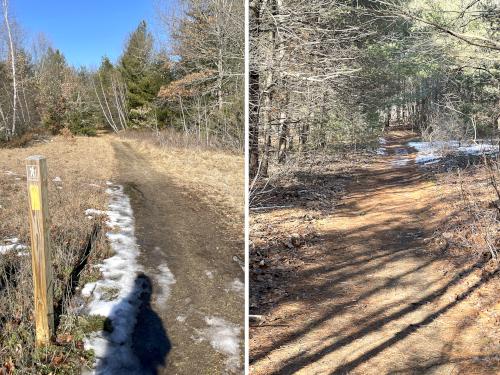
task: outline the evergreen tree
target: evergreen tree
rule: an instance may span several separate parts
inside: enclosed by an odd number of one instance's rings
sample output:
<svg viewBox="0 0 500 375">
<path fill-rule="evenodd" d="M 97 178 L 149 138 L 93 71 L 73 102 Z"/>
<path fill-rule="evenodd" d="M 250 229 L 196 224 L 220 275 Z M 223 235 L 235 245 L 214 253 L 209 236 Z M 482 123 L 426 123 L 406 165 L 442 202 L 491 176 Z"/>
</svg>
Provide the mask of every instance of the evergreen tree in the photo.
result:
<svg viewBox="0 0 500 375">
<path fill-rule="evenodd" d="M 66 113 L 66 99 L 63 90 L 63 88 L 68 68 L 65 58 L 60 51 L 49 48 L 43 62 L 43 69 L 40 75 L 39 84 L 40 97 L 39 98 L 39 106 L 41 110 L 42 123 L 46 127 L 54 134 L 59 132 L 64 126 L 64 121 Z"/>
<path fill-rule="evenodd" d="M 71 93 L 71 97 L 68 102 L 65 120 L 65 126 L 74 134 L 92 136 L 96 135 L 96 129 L 98 121 L 98 115 L 99 111 L 93 98 L 93 92 L 90 84 L 91 76 L 86 70 L 81 69 L 75 77 L 75 83 L 74 88 Z"/>
<path fill-rule="evenodd" d="M 154 101 L 159 90 L 164 81 L 161 74 L 157 69 L 153 47 L 153 38 L 147 28 L 146 22 L 142 21 L 130 37 L 120 61 L 119 69 L 127 89 L 126 97 L 128 114 L 131 124 L 137 126 L 149 126 L 155 117 Z"/>
</svg>

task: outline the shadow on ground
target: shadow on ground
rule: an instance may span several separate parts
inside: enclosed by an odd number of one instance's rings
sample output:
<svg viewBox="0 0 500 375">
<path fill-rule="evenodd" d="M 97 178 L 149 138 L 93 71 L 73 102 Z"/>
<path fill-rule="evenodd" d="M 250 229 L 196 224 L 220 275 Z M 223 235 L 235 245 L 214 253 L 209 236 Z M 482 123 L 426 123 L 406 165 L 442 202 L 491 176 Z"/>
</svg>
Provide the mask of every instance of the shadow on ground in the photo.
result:
<svg viewBox="0 0 500 375">
<path fill-rule="evenodd" d="M 157 374 L 159 369 L 165 367 L 167 356 L 171 349 L 171 344 L 162 321 L 151 305 L 151 299 L 153 292 L 153 287 L 150 278 L 142 273 L 136 278 L 137 284 L 141 284 L 142 291 L 140 295 L 140 299 L 141 303 L 137 317 L 137 322 L 132 337 L 132 348 L 134 353 L 137 357 L 145 374 Z"/>
<path fill-rule="evenodd" d="M 451 353 L 454 338 L 435 337 L 439 342 L 432 357 L 425 351 L 437 343 L 428 343 L 429 337 L 421 333 L 426 327 L 435 326 L 438 319 L 458 306 L 474 292 L 497 277 L 495 273 L 471 282 L 472 275 L 484 264 L 482 260 L 451 273 L 441 272 L 444 248 L 426 251 L 427 239 L 432 237 L 437 224 L 457 214 L 437 218 L 431 213 L 438 204 L 445 204 L 437 194 L 429 193 L 433 177 L 412 165 L 396 168 L 372 166 L 365 169 L 357 169 L 352 172 L 348 199 L 336 206 L 332 214 L 320 217 L 324 227 L 329 228 L 305 245 L 291 249 L 283 245 L 283 241 L 268 241 L 261 249 L 257 246 L 252 249 L 251 257 L 260 256 L 266 258 L 266 268 L 255 265 L 250 274 L 250 293 L 253 303 L 250 313 L 264 316 L 264 321 L 251 327 L 250 340 L 250 363 L 255 375 L 263 374 L 326 373 L 338 375 L 347 374 L 398 373 L 425 374 L 438 367 L 481 361 L 479 356 L 463 356 L 459 358 Z M 412 349 L 401 343 L 409 338 L 424 348 L 412 358 Z M 303 177 L 312 181 L 336 177 L 331 175 Z M 399 359 L 386 353 L 390 350 L 403 351 Z M 269 222 L 269 226 L 279 226 L 284 217 L 276 216 L 276 222 Z M 260 220 L 271 220 L 272 213 Z M 485 354 L 483 359 L 495 359 Z M 365 370 L 371 366 L 372 372 Z"/>
<path fill-rule="evenodd" d="M 154 149 L 145 152 L 135 149 L 133 142 L 117 141 L 112 144 L 118 161 L 116 177 L 118 183 L 124 186 L 134 212 L 136 239 L 141 251 L 138 261 L 149 276 L 154 290 L 151 307 L 142 313 L 156 313 L 153 326 L 146 322 L 133 336 L 142 346 L 137 348 L 148 361 L 147 353 L 152 351 L 157 340 L 163 341 L 162 337 L 145 338 L 154 327 L 161 324 L 168 329 L 171 348 L 165 366 L 160 369 L 159 374 L 224 373 L 228 356 L 213 348 L 208 339 L 201 336 L 207 328 L 207 317 L 218 317 L 234 324 L 242 324 L 244 317 L 244 304 L 241 296 L 231 290 L 231 283 L 244 277 L 237 259 L 243 259 L 243 237 L 235 233 L 223 208 L 208 204 L 200 198 L 200 193 L 190 189 L 170 175 L 165 159 L 158 156 Z M 167 267 L 172 276 L 164 275 Z M 138 316 L 139 324 L 144 317 Z M 171 280 L 164 282 L 166 276 Z"/>
<path fill-rule="evenodd" d="M 153 291 L 151 280 L 147 275 L 141 273 L 135 277 L 133 290 L 114 307 L 105 321 L 103 329 L 106 340 L 106 350 L 99 358 L 95 372 L 97 374 L 106 374 L 113 375 L 124 374 L 137 375 L 141 374 L 148 375 L 157 375 L 166 364 L 167 357 L 171 349 L 171 344 L 165 328 L 160 318 L 151 305 L 151 298 Z"/>
</svg>

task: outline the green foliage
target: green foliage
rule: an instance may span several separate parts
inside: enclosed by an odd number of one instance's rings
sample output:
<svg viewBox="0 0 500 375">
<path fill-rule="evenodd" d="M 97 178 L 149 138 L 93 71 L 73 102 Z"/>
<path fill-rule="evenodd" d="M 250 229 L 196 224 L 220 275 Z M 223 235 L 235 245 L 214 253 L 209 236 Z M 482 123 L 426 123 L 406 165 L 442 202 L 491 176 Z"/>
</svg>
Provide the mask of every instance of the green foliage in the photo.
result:
<svg viewBox="0 0 500 375">
<path fill-rule="evenodd" d="M 74 134 L 77 135 L 96 136 L 96 124 L 97 120 L 96 113 L 96 109 L 87 103 L 81 100 L 77 100 L 72 104 L 70 108 L 67 112 L 66 119 L 68 129 Z"/>
<path fill-rule="evenodd" d="M 67 102 L 63 88 L 68 72 L 68 68 L 64 55 L 58 50 L 53 50 L 49 48 L 46 55 L 43 60 L 43 69 L 40 75 L 39 88 L 40 92 L 39 103 L 40 101 L 42 123 L 54 134 L 58 133 L 64 126 L 64 122 L 67 108 Z"/>
<path fill-rule="evenodd" d="M 140 107 L 132 108 L 129 112 L 129 116 L 130 126 L 133 128 L 138 128 L 145 127 L 154 128 L 157 123 L 156 117 L 155 108 L 148 104 L 146 104 Z"/>
<path fill-rule="evenodd" d="M 361 109 L 353 110 L 351 109 L 347 110 L 346 107 L 340 107 L 336 110 L 328 113 L 326 123 L 322 125 L 321 130 L 320 137 L 326 137 L 330 144 L 356 148 L 366 146 L 372 143 L 380 133 L 382 125 L 378 113 L 374 112 L 365 113 Z M 317 139 L 315 143 L 319 144 L 321 139 Z M 312 139 L 314 142 L 314 133 L 312 133 Z"/>
<path fill-rule="evenodd" d="M 65 329 L 59 329 L 57 335 L 59 342 L 35 349 L 35 338 L 34 325 L 22 323 L 15 326 L 9 323 L 2 327 L 0 334 L 0 341 L 2 345 L 2 365 L 9 363 L 13 366 L 14 373 L 25 374 L 80 374 L 83 367 L 90 367 L 94 361 L 94 356 L 92 352 L 84 350 L 82 341 L 87 333 L 103 327 L 102 318 L 99 325 L 98 318 L 68 315 L 63 315 L 60 326 Z"/>
<path fill-rule="evenodd" d="M 155 101 L 160 87 L 171 79 L 169 70 L 166 66 L 166 58 L 163 54 L 155 55 L 153 48 L 153 38 L 148 29 L 145 21 L 142 21 L 137 28 L 131 35 L 119 63 L 119 70 L 126 87 L 126 101 L 129 118 L 130 126 L 135 127 L 150 127 L 156 125 L 156 109 Z M 103 67 L 103 69 L 109 69 L 108 65 Z"/>
<path fill-rule="evenodd" d="M 134 109 L 142 106 L 152 101 L 157 93 L 153 80 L 152 69 L 153 40 L 152 35 L 148 32 L 146 22 L 142 21 L 137 28 L 131 35 L 120 61 L 120 70 L 124 79 L 127 89 L 127 103 L 129 109 Z"/>
</svg>

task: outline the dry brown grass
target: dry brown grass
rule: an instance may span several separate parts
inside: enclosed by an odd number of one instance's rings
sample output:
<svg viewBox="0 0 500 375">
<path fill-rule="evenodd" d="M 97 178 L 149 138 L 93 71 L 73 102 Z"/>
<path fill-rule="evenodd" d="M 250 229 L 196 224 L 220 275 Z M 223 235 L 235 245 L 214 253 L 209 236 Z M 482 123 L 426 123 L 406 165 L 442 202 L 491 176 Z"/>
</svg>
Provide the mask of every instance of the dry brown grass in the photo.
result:
<svg viewBox="0 0 500 375">
<path fill-rule="evenodd" d="M 55 137 L 52 141 L 25 148 L 0 149 L 0 241 L 17 236 L 23 244 L 29 244 L 29 227 L 27 212 L 25 166 L 26 156 L 38 154 L 46 156 L 48 160 L 49 182 L 49 193 L 51 224 L 50 228 L 54 271 L 54 299 L 56 303 L 62 300 L 71 274 L 85 248 L 96 222 L 86 218 L 84 213 L 87 208 L 106 209 L 107 199 L 105 192 L 106 180 L 111 179 L 113 158 L 112 149 L 104 139 L 75 138 L 70 141 L 61 137 Z M 31 257 L 12 255 L 0 256 L 0 327 L 0 366 L 13 367 L 18 374 L 47 373 L 55 369 L 68 373 L 79 367 L 73 360 L 81 350 L 78 334 L 64 346 L 52 346 L 41 351 L 33 351 L 33 338 Z M 74 334 L 75 324 L 71 324 L 67 308 L 68 299 L 64 299 L 62 310 L 64 324 L 61 324 L 58 334 Z M 105 256 L 107 247 L 101 236 L 94 246 L 94 253 L 91 257 L 99 259 Z M 61 181 L 53 181 L 57 176 Z"/>
<path fill-rule="evenodd" d="M 151 161 L 151 167 L 170 176 L 175 183 L 184 185 L 189 189 L 197 193 L 200 198 L 210 205 L 219 205 L 224 210 L 228 209 L 231 215 L 235 215 L 242 219 L 244 203 L 244 160 L 243 153 L 235 153 L 231 151 L 196 146 L 195 141 L 184 143 L 170 142 L 164 143 L 158 140 L 155 133 L 143 133 L 127 133 L 120 138 L 134 144 L 135 150 Z"/>
<path fill-rule="evenodd" d="M 238 146 L 222 142 L 218 137 L 202 134 L 182 132 L 170 128 L 155 131 L 149 130 L 133 130 L 121 133 L 120 136 L 127 139 L 133 139 L 150 143 L 163 148 L 186 148 L 202 150 L 213 150 L 220 151 L 224 150 L 231 153 L 243 155 L 243 150 Z"/>
<path fill-rule="evenodd" d="M 492 169 L 483 163 L 471 165 L 464 169 L 439 174 L 438 182 L 441 194 L 453 197 L 452 203 L 444 208 L 450 217 L 440 228 L 442 241 L 446 242 L 447 251 L 457 263 L 469 263 L 484 259 L 488 262 L 491 258 L 490 266 L 498 262 L 498 247 L 500 240 L 498 234 L 500 227 L 500 201 L 492 182 L 498 185 L 500 174 L 494 161 Z"/>
</svg>

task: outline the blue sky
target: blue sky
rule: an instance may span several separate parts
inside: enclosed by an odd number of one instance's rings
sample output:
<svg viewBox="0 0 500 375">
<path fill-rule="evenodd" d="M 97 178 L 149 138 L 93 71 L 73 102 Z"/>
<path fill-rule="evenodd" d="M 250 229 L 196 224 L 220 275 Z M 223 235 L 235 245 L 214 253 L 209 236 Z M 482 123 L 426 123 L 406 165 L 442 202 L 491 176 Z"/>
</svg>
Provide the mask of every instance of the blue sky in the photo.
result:
<svg viewBox="0 0 500 375">
<path fill-rule="evenodd" d="M 30 38 L 40 33 L 44 33 L 54 46 L 62 51 L 69 63 L 75 66 L 98 66 L 102 56 L 106 55 L 114 61 L 120 56 L 125 42 L 129 33 L 135 29 L 141 20 L 145 20 L 151 28 L 154 35 L 158 34 L 156 26 L 155 8 L 156 0 L 23 0 L 10 0 L 11 12 Z"/>
</svg>

